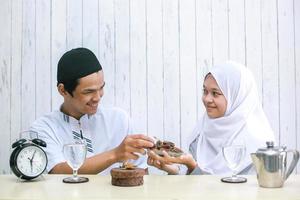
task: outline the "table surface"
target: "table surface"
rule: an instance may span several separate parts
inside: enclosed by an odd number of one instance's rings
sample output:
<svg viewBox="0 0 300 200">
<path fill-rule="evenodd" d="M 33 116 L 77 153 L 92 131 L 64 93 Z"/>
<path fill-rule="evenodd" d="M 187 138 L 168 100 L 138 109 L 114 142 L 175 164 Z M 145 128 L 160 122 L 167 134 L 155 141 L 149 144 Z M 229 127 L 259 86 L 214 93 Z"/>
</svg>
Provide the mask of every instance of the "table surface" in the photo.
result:
<svg viewBox="0 0 300 200">
<path fill-rule="evenodd" d="M 66 184 L 62 182 L 62 179 L 70 175 L 45 175 L 37 180 L 28 182 L 21 181 L 12 175 L 0 175 L 0 199 L 49 199 L 53 200 L 58 199 L 144 199 L 152 199 L 157 200 L 162 199 L 166 200 L 185 199 L 216 199 L 220 200 L 233 199 L 252 199 L 275 200 L 279 199 L 300 200 L 300 175 L 291 175 L 282 188 L 263 188 L 259 187 L 255 176 L 244 176 L 248 179 L 247 183 L 237 184 L 221 183 L 220 176 L 204 175 L 152 175 L 148 175 L 144 176 L 144 185 L 135 187 L 123 187 L 111 186 L 111 176 L 89 175 L 85 175 L 91 180 L 87 183 L 75 184 Z"/>
</svg>

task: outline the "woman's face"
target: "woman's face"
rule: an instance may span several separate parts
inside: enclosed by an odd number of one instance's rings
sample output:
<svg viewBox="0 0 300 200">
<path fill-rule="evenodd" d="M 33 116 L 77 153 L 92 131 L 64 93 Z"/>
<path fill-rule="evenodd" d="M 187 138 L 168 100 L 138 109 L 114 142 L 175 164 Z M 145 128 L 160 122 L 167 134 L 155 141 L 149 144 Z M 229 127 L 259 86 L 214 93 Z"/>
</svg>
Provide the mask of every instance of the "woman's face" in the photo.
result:
<svg viewBox="0 0 300 200">
<path fill-rule="evenodd" d="M 203 93 L 202 100 L 206 109 L 207 113 L 210 118 L 216 118 L 223 117 L 226 111 L 227 105 L 227 101 L 225 97 L 219 87 L 216 81 L 212 75 L 208 74 L 205 79 L 203 85 Z"/>
</svg>

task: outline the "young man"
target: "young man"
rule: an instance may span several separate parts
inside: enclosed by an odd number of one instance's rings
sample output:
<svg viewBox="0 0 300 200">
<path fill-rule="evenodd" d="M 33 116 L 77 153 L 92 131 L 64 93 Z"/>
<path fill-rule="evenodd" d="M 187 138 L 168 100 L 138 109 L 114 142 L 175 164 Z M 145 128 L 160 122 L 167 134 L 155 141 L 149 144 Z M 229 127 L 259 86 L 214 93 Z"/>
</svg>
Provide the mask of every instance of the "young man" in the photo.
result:
<svg viewBox="0 0 300 200">
<path fill-rule="evenodd" d="M 141 134 L 130 135 L 132 132 L 128 115 L 123 110 L 115 108 L 106 108 L 98 107 L 104 92 L 105 81 L 101 65 L 95 55 L 89 50 L 85 48 L 77 48 L 69 51 L 64 54 L 58 62 L 57 77 L 57 85 L 58 91 L 64 99 L 64 101 L 59 110 L 55 111 L 36 120 L 30 128 L 38 133 L 40 138 L 44 140 L 47 144 L 46 152 L 48 157 L 47 171 L 50 173 L 72 173 L 71 169 L 66 162 L 62 150 L 64 144 L 71 143 L 77 138 L 85 140 L 87 147 L 87 159 L 79 170 L 79 173 L 97 174 L 107 174 L 112 167 L 118 167 L 120 163 L 130 160 L 139 167 L 146 168 L 146 158 L 140 154 L 145 154 L 145 148 L 153 147 L 153 142 L 151 138 Z"/>
</svg>

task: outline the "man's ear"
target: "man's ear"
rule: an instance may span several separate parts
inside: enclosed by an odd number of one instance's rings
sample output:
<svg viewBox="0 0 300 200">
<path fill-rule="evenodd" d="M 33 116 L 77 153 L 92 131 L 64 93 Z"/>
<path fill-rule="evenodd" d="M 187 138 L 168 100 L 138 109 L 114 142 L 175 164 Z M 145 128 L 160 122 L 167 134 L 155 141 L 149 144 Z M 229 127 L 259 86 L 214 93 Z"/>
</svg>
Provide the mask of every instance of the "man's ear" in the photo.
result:
<svg viewBox="0 0 300 200">
<path fill-rule="evenodd" d="M 58 91 L 63 97 L 68 95 L 69 93 L 65 90 L 64 85 L 63 83 L 59 83 L 57 87 Z"/>
</svg>

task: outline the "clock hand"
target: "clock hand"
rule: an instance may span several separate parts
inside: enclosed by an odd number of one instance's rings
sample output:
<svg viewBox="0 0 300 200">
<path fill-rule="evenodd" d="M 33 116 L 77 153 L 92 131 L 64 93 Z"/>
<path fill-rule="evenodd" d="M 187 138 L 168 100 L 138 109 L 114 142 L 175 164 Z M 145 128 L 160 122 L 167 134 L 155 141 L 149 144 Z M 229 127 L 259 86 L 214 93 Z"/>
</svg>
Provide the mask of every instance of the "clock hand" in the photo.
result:
<svg viewBox="0 0 300 200">
<path fill-rule="evenodd" d="M 35 150 L 31 158 L 32 159 L 28 158 L 30 161 L 31 172 L 33 172 L 33 160 L 36 153 L 36 150 Z"/>
<path fill-rule="evenodd" d="M 36 149 L 33 154 L 31 159 L 30 159 L 32 163 L 34 157 L 36 153 Z"/>
<path fill-rule="evenodd" d="M 31 174 L 33 171 L 33 166 L 32 157 L 31 160 L 28 156 L 28 159 L 30 162 Z"/>
</svg>

